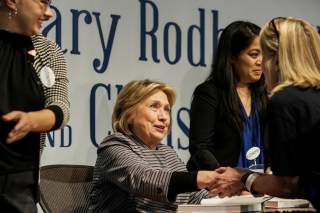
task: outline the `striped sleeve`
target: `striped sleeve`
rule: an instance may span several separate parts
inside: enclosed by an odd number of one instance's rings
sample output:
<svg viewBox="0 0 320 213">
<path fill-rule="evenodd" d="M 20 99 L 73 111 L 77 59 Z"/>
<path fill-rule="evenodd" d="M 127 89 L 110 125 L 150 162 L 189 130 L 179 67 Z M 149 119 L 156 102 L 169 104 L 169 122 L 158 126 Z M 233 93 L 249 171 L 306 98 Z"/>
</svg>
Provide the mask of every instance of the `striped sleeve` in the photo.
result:
<svg viewBox="0 0 320 213">
<path fill-rule="evenodd" d="M 103 164 L 105 165 L 103 177 L 108 179 L 108 181 L 112 182 L 122 189 L 134 194 L 154 200 L 168 202 L 167 196 L 169 183 L 173 171 L 162 169 L 157 169 L 152 167 L 135 153 L 130 147 L 125 144 L 113 144 L 115 145 L 107 146 L 99 151 L 98 156 L 98 161 L 105 161 Z"/>
<path fill-rule="evenodd" d="M 51 110 L 55 113 L 56 119 L 56 123 L 53 129 L 57 129 L 63 127 L 68 122 L 69 118 L 69 106 L 70 108 L 68 89 L 69 82 L 67 76 L 67 66 L 62 52 L 60 48 L 53 42 L 40 35 L 32 37 L 35 48 L 38 54 L 35 59 L 34 66 L 39 77 L 40 70 L 45 66 L 49 66 L 53 71 L 55 76 L 55 84 L 51 87 L 47 87 L 43 85 L 45 100 L 45 107 Z"/>
<path fill-rule="evenodd" d="M 208 191 L 204 189 L 202 189 L 202 190 L 194 192 L 191 193 L 188 201 L 188 204 L 200 204 L 201 200 L 205 198 L 208 198 Z"/>
</svg>

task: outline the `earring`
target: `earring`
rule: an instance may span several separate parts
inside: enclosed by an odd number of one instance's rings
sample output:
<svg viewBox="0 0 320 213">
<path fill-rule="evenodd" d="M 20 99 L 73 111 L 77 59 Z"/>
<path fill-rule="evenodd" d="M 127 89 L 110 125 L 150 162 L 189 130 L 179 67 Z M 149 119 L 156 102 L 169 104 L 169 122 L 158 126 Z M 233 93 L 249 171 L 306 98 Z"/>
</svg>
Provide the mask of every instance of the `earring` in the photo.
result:
<svg viewBox="0 0 320 213">
<path fill-rule="evenodd" d="M 8 13 L 8 19 L 10 20 L 14 17 L 18 15 L 18 11 L 16 10 L 13 11 L 13 15 L 11 9 Z"/>
</svg>

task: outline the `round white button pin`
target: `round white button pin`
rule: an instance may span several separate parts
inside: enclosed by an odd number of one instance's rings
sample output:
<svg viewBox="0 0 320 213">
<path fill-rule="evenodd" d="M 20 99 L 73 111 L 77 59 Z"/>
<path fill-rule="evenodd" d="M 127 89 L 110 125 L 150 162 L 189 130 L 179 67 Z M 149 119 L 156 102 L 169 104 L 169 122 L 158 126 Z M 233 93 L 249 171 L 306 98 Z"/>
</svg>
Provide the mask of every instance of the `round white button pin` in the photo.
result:
<svg viewBox="0 0 320 213">
<path fill-rule="evenodd" d="M 46 66 L 44 67 L 40 70 L 40 79 L 44 86 L 48 87 L 52 87 L 54 85 L 55 81 L 55 76 L 53 70 L 49 67 Z"/>
<path fill-rule="evenodd" d="M 249 149 L 246 154 L 246 158 L 249 160 L 253 160 L 257 158 L 260 154 L 260 152 L 261 152 L 259 147 L 253 147 Z"/>
</svg>

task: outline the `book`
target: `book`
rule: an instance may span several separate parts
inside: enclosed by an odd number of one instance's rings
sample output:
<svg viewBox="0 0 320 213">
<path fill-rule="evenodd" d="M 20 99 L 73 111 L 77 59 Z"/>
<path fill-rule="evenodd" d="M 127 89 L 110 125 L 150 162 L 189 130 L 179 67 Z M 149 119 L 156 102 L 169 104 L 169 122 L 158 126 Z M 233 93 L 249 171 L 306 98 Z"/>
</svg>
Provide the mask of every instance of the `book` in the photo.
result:
<svg viewBox="0 0 320 213">
<path fill-rule="evenodd" d="M 177 211 L 178 213 L 181 212 L 186 213 L 184 212 L 193 213 L 205 213 L 209 212 L 220 213 L 237 213 L 244 212 L 241 208 L 240 206 L 221 206 L 203 205 L 197 205 L 186 204 L 182 205 L 179 205 Z M 258 211 L 260 211 L 259 209 Z"/>
<path fill-rule="evenodd" d="M 216 196 L 216 197 L 209 198 L 203 199 L 201 200 L 201 204 L 206 205 L 226 205 L 230 206 L 235 205 L 246 205 L 257 204 L 261 204 L 267 200 L 271 199 L 271 197 L 270 196 L 266 196 L 254 197 L 254 196 L 250 194 L 248 195 L 243 195 L 228 197 L 220 198 Z"/>
<path fill-rule="evenodd" d="M 258 212 L 263 209 L 262 206 L 265 201 L 272 198 L 269 196 L 255 197 L 251 195 L 243 195 L 239 196 L 227 197 L 223 198 L 215 197 L 210 198 L 202 199 L 200 205 L 193 205 L 187 204 L 178 206 L 178 211 L 203 213 L 201 212 L 230 213 L 247 212 L 254 211 Z"/>
<path fill-rule="evenodd" d="M 302 199 L 287 199 L 275 197 L 265 202 L 265 208 L 271 208 L 269 209 L 278 208 L 308 208 L 310 207 L 310 203 L 308 200 Z"/>
</svg>

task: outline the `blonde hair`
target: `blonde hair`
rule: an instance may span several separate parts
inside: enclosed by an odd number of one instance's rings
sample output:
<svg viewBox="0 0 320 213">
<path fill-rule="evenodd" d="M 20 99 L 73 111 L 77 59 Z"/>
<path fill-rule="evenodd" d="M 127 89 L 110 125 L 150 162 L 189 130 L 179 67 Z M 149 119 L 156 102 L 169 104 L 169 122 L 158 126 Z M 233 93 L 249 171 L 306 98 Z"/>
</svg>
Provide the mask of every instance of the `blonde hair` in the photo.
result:
<svg viewBox="0 0 320 213">
<path fill-rule="evenodd" d="M 171 108 L 175 102 L 176 94 L 174 89 L 170 86 L 164 83 L 153 81 L 147 79 L 145 80 L 134 80 L 125 85 L 124 87 L 118 95 L 116 103 L 113 110 L 112 119 L 112 125 L 114 132 L 121 132 L 126 135 L 130 135 L 134 134 L 130 131 L 129 121 L 133 113 L 137 107 L 139 103 L 140 103 L 158 91 L 161 91 L 165 93 L 169 102 Z M 170 117 L 171 120 L 171 114 Z M 171 121 L 170 124 L 171 127 Z"/>
<path fill-rule="evenodd" d="M 260 33 L 261 39 L 261 45 L 264 57 L 273 57 L 274 61 L 278 56 L 278 64 L 279 68 L 278 73 L 279 81 L 277 86 L 272 90 L 271 95 L 287 86 L 292 85 L 304 88 L 311 87 L 320 89 L 320 37 L 314 26 L 303 20 L 290 17 L 286 18 L 277 18 L 272 20 L 265 24 Z M 268 66 L 265 71 L 267 75 L 278 71 L 273 67 Z"/>
</svg>

